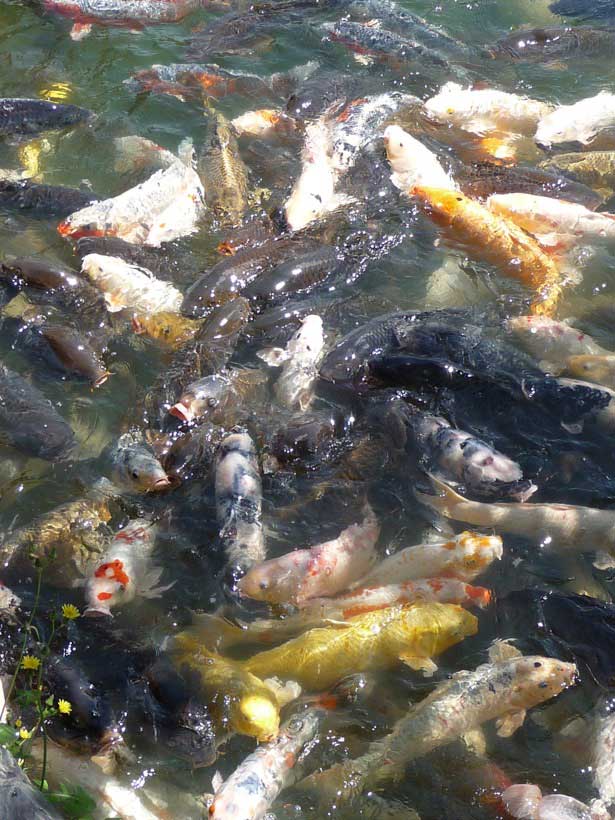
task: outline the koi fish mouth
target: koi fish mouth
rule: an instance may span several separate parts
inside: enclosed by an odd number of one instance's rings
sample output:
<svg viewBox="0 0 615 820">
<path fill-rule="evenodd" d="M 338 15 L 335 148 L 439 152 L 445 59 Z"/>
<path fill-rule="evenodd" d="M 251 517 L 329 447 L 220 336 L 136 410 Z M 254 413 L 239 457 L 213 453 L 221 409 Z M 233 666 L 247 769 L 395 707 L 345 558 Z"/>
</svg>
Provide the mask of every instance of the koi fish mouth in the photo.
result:
<svg viewBox="0 0 615 820">
<path fill-rule="evenodd" d="M 187 422 L 191 422 L 194 418 L 194 414 L 187 406 L 180 402 L 178 402 L 170 408 L 169 413 L 182 421 Z"/>
<path fill-rule="evenodd" d="M 88 607 L 84 610 L 83 615 L 85 617 L 96 618 L 105 617 L 114 618 L 110 610 L 100 607 Z"/>
<path fill-rule="evenodd" d="M 168 488 L 174 484 L 171 478 L 167 476 L 164 477 L 156 480 L 150 488 L 149 491 L 152 492 L 157 492 Z"/>
<path fill-rule="evenodd" d="M 109 371 L 106 371 L 93 382 L 93 388 L 97 388 L 103 385 L 108 379 L 113 374 Z"/>
</svg>

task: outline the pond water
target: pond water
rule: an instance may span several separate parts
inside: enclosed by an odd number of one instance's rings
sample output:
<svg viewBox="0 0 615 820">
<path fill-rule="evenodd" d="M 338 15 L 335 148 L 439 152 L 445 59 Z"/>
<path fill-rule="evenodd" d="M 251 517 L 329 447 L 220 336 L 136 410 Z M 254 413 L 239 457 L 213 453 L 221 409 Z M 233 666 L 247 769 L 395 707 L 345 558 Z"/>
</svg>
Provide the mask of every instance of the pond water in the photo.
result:
<svg viewBox="0 0 615 820">
<path fill-rule="evenodd" d="M 0 4 L 0 95 L 77 105 L 96 114 L 85 124 L 29 135 L 7 132 L 0 144 L 0 178 L 18 173 L 36 183 L 80 189 L 98 200 L 116 196 L 148 179 L 159 167 L 142 144 L 127 157 L 116 139 L 137 135 L 183 157 L 191 140 L 208 202 L 224 182 L 201 157 L 214 120 L 260 109 L 286 110 L 295 120 L 287 131 L 238 137 L 239 161 L 247 167 L 248 190 L 239 219 L 207 207 L 192 231 L 131 260 L 183 293 L 221 258 L 219 246 L 273 213 L 269 237 L 247 237 L 254 248 L 290 226 L 280 216 L 305 163 L 313 161 L 319 190 L 331 172 L 346 202 L 308 225 L 276 260 L 289 266 L 326 245 L 330 259 L 300 293 L 248 292 L 251 313 L 228 338 L 210 330 L 239 288 L 193 313 L 206 331 L 174 348 L 135 329 L 140 283 L 120 311 L 100 315 L 2 271 L 1 362 L 50 400 L 74 432 L 74 444 L 59 458 L 35 459 L 30 440 L 40 437 L 9 380 L 0 381 L 0 521 L 5 569 L 0 578 L 21 600 L 21 608 L 2 619 L 2 674 L 11 692 L 9 749 L 20 741 L 16 719 L 34 730 L 20 751 L 33 782 L 40 777 L 43 733 L 50 746 L 45 774 L 52 790 L 82 785 L 95 802 L 59 807 L 68 817 L 205 818 L 215 772 L 226 778 L 257 748 L 255 738 L 235 731 L 232 714 L 241 662 L 277 642 L 274 634 L 228 649 L 204 632 L 176 663 L 173 640 L 203 611 L 246 625 L 263 616 L 284 624 L 297 600 L 284 592 L 269 605 L 238 594 L 241 571 L 227 559 L 238 539 L 236 519 L 221 533 L 225 496 L 257 532 L 256 562 L 327 542 L 363 518 L 368 501 L 380 525 L 374 562 L 412 545 L 447 543 L 466 528 L 503 538 L 502 558 L 463 579 L 490 590 L 488 606 L 468 610 L 479 619 L 464 640 L 450 640 L 432 677 L 397 661 L 403 644 L 385 663 L 343 646 L 334 661 L 305 656 L 327 685 L 303 685 L 303 695 L 282 708 L 282 721 L 313 707 L 315 693 L 330 692 L 331 665 L 361 674 L 327 711 L 294 771 L 259 814 L 239 790 L 236 805 L 214 817 L 335 817 L 508 818 L 500 793 L 512 783 L 530 783 L 588 804 L 599 797 L 609 804 L 595 777 L 596 753 L 608 768 L 608 746 L 596 740 L 596 727 L 615 681 L 614 569 L 593 566 L 594 554 L 610 547 L 615 524 L 582 523 L 566 543 L 556 507 L 532 525 L 500 525 L 495 517 L 448 519 L 415 498 L 416 488 L 429 492 L 429 471 L 453 482 L 436 439 L 416 434 L 417 417 L 438 416 L 518 462 L 524 481 L 537 486 L 528 503 L 580 505 L 609 513 L 615 500 L 615 468 L 610 421 L 602 425 L 540 373 L 549 356 L 535 347 L 529 360 L 505 323 L 535 309 L 536 290 L 508 275 L 489 253 L 493 224 L 462 241 L 392 183 L 382 137 L 386 124 L 397 123 L 424 143 L 456 180 L 466 179 L 473 162 L 492 162 L 486 176 L 537 167 L 560 152 L 592 150 L 593 145 L 556 145 L 547 153 L 528 135 L 512 138 L 428 121 L 408 99 L 354 128 L 352 111 L 373 95 L 396 92 L 427 100 L 448 80 L 565 106 L 615 87 L 614 42 L 583 41 L 573 52 L 493 59 L 487 51 L 514 29 L 577 24 L 550 11 L 548 0 L 522 0 L 433 3 L 426 0 L 334 0 L 197 7 L 178 22 L 158 25 L 97 25 L 79 41 L 71 38 L 71 18 L 26 1 Z M 461 730 L 434 751 L 407 755 L 400 777 L 367 789 L 349 805 L 294 782 L 359 755 L 451 675 L 484 664 L 495 639 L 510 639 L 518 650 L 578 664 L 577 684 L 533 711 L 512 737 L 501 737 L 487 718 L 464 743 Z M 306 400 L 290 408 L 277 387 L 279 372 L 257 355 L 264 348 L 285 347 L 308 313 L 322 317 L 325 354 L 352 330 L 393 311 L 404 315 L 394 348 L 418 314 L 438 309 L 432 347 L 412 348 L 411 376 L 371 371 L 354 380 L 307 378 Z M 602 230 L 587 236 L 578 227 L 575 241 L 540 251 L 565 284 L 552 316 L 589 335 L 606 351 L 615 351 L 615 244 Z M 79 271 L 84 250 L 58 232 L 58 223 L 71 213 L 14 207 L 0 185 L 1 260 L 33 256 L 66 270 Z M 108 579 L 109 542 L 135 518 L 156 523 L 152 554 L 123 546 L 148 594 L 113 598 L 113 612 L 92 613 L 92 579 Z M 90 520 L 101 477 L 118 483 L 117 448 L 127 435 L 157 456 L 172 479 L 162 492 L 136 492 L 129 476 Z M 99 350 L 109 377 L 97 388 L 54 365 L 37 332 L 50 324 L 74 329 Z M 167 414 L 192 380 L 215 373 L 239 380 L 237 391 L 188 425 Z M 194 64 L 183 84 L 127 82 L 140 72 L 177 63 L 213 64 L 232 73 L 227 95 L 196 79 Z M 71 701 L 73 713 L 40 720 L 22 695 L 36 680 L 23 668 L 11 682 L 21 651 L 42 659 L 42 693 Z M 350 119 L 349 167 L 320 167 L 312 136 Z M 326 34 L 342 19 L 369 21 L 375 36 L 391 29 L 406 45 L 349 45 Z M 253 438 L 257 461 L 221 467 L 223 437 L 238 426 Z M 487 505 L 521 501 L 496 479 L 485 492 L 458 475 L 458 491 Z M 597 212 L 615 210 L 615 189 L 578 176 L 592 188 L 574 189 Z M 299 650 L 268 676 L 293 680 L 305 659 Z M 313 418 L 310 435 L 286 432 L 290 446 L 279 446 L 292 415 L 295 426 Z M 392 353 L 387 334 L 369 345 L 367 360 Z M 338 577 L 324 562 L 282 571 Z M 362 577 L 351 554 L 347 581 L 321 594 L 342 592 Z M 52 630 L 62 604 L 77 606 L 80 616 Z M 254 469 L 262 482 L 262 533 L 258 490 L 240 482 Z M 582 24 L 609 31 L 602 5 Z M 599 388 L 582 400 L 607 407 L 613 397 Z M 57 510 L 84 498 L 67 527 Z M 221 674 L 215 649 L 238 664 Z M 180 222 L 179 203 L 164 215 L 172 228 Z M 433 45 L 431 25 L 452 39 Z M 223 31 L 224 16 L 237 15 L 238 24 Z M 267 250 L 253 278 L 270 264 Z M 45 556 L 39 565 L 28 560 L 29 551 Z M 435 51 L 413 53 L 417 41 Z M 340 629 L 339 612 L 325 628 Z"/>
</svg>

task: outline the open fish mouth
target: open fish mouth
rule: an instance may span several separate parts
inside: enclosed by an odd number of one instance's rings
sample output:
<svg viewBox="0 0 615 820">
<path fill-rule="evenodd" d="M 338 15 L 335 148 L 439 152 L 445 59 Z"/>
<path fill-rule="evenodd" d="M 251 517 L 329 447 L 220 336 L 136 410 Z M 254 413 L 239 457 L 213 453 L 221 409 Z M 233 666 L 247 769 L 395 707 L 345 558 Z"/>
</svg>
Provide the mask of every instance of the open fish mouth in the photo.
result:
<svg viewBox="0 0 615 820">
<path fill-rule="evenodd" d="M 113 616 L 110 610 L 100 607 L 87 607 L 83 612 L 83 617 L 96 618 L 106 617 L 113 618 Z"/>
<path fill-rule="evenodd" d="M 161 491 L 168 488 L 172 486 L 174 482 L 169 476 L 165 476 L 156 480 L 149 489 L 149 492 L 156 492 Z"/>
<path fill-rule="evenodd" d="M 187 406 L 180 402 L 178 402 L 169 409 L 169 414 L 185 422 L 191 422 L 194 418 L 194 414 Z"/>
</svg>

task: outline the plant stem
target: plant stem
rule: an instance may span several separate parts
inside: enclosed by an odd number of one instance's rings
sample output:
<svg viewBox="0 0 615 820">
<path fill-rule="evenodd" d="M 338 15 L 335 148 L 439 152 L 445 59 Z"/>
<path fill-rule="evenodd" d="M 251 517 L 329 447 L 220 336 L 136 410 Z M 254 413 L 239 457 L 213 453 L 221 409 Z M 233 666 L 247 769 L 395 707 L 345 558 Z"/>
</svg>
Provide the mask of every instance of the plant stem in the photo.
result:
<svg viewBox="0 0 615 820">
<path fill-rule="evenodd" d="M 3 716 L 13 692 L 18 674 L 20 669 L 22 660 L 25 653 L 31 626 L 38 607 L 42 583 L 43 566 L 39 564 L 37 572 L 37 582 L 34 603 L 27 623 L 24 629 L 24 638 L 19 656 L 13 676 L 7 693 L 5 693 L 5 702 L 0 713 L 0 721 Z"/>
</svg>

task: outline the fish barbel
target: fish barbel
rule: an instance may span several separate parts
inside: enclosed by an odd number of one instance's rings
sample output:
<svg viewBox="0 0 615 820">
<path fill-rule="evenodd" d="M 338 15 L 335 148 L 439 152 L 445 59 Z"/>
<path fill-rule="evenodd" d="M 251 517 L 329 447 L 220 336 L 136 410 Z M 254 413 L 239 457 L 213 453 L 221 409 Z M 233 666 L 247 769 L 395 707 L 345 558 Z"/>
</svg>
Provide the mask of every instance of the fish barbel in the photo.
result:
<svg viewBox="0 0 615 820">
<path fill-rule="evenodd" d="M 503 553 L 502 539 L 498 536 L 481 535 L 470 531 L 465 531 L 448 540 L 419 544 L 403 549 L 385 558 L 354 586 L 362 589 L 435 577 L 441 575 L 458 579 L 468 582 L 484 571 L 495 560 L 500 560 Z"/>
<path fill-rule="evenodd" d="M 493 213 L 483 205 L 458 192 L 426 187 L 416 187 L 411 192 L 421 203 L 430 217 L 438 224 L 446 228 L 451 238 L 460 244 L 473 256 L 495 265 L 507 276 L 517 279 L 534 291 L 535 297 L 531 310 L 532 314 L 549 315 L 555 310 L 562 293 L 562 277 L 554 261 L 546 254 L 537 241 L 508 219 Z"/>
<path fill-rule="evenodd" d="M 342 531 L 338 537 L 308 549 L 296 550 L 278 558 L 266 561 L 251 568 L 237 584 L 242 594 L 256 599 L 277 603 L 293 603 L 298 606 L 304 606 L 308 599 L 325 595 L 333 595 L 346 588 L 366 574 L 376 559 L 375 547 L 380 531 L 377 519 L 371 507 L 364 509 L 364 520 L 359 524 L 354 524 Z"/>
<path fill-rule="evenodd" d="M 158 171 L 146 181 L 113 198 L 103 200 L 72 214 L 59 224 L 58 231 L 61 235 L 75 240 L 87 236 L 115 236 L 132 243 L 158 246 L 162 243 L 193 233 L 204 211 L 203 188 L 196 172 L 178 158 L 168 169 Z"/>
<path fill-rule="evenodd" d="M 518 95 L 491 89 L 480 89 L 464 88 L 455 82 L 447 82 L 436 95 L 425 102 L 425 111 L 431 118 L 439 122 L 452 124 L 479 135 L 494 132 L 510 132 L 533 136 L 538 122 L 553 110 L 552 105 Z"/>
<path fill-rule="evenodd" d="M 479 666 L 474 672 L 462 671 L 437 686 L 433 693 L 413 707 L 407 716 L 398 721 L 391 734 L 370 744 L 367 752 L 359 758 L 342 763 L 302 781 L 298 787 L 314 794 L 323 806 L 330 800 L 339 805 L 367 788 L 375 788 L 401 778 L 407 763 L 449 743 L 486 722 L 495 718 L 499 736 L 509 737 L 523 724 L 527 710 L 555 696 L 574 683 L 577 670 L 574 664 L 539 656 L 523 656 L 505 644 L 510 656 Z M 491 652 L 492 659 L 498 655 Z"/>
<path fill-rule="evenodd" d="M 494 213 L 508 218 L 529 233 L 533 234 L 541 244 L 561 247 L 582 242 L 591 243 L 599 240 L 615 238 L 615 215 L 603 212 L 593 212 L 582 205 L 550 197 L 522 193 L 492 194 L 487 200 L 487 206 Z"/>
<path fill-rule="evenodd" d="M 348 675 L 358 672 L 392 668 L 400 661 L 426 675 L 431 675 L 437 668 L 432 658 L 478 630 L 477 618 L 462 608 L 451 604 L 427 603 L 421 604 L 396 606 L 371 612 L 352 618 L 345 627 L 329 627 L 313 629 L 273 649 L 258 653 L 241 665 L 247 671 L 261 677 L 277 676 L 282 679 L 291 677 L 307 690 L 316 691 L 326 689 Z"/>
<path fill-rule="evenodd" d="M 86 274 L 93 284 L 103 292 L 107 308 L 111 312 L 130 310 L 137 314 L 155 314 L 159 312 L 179 312 L 183 298 L 182 293 L 170 283 L 159 280 L 147 270 L 128 263 L 119 258 L 104 256 L 97 254 L 89 254 L 82 259 L 82 273 Z"/>
<path fill-rule="evenodd" d="M 573 505 L 549 503 L 495 503 L 487 504 L 465 499 L 444 483 L 431 476 L 435 485 L 444 495 L 435 496 L 416 491 L 417 500 L 433 508 L 446 517 L 483 527 L 493 527 L 504 532 L 514 533 L 545 544 L 556 550 L 596 551 L 597 555 L 595 563 L 599 567 L 615 566 L 615 511 Z"/>
</svg>

